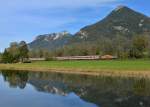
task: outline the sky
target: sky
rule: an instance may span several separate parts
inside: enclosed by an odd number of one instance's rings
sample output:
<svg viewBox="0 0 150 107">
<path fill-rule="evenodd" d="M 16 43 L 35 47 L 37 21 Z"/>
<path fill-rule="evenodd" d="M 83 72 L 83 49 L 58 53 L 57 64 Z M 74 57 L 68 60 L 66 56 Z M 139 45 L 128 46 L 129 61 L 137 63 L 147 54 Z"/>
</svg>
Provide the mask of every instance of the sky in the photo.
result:
<svg viewBox="0 0 150 107">
<path fill-rule="evenodd" d="M 123 5 L 127 6 L 148 16 L 150 16 L 150 0 L 0 0 L 0 51 L 1 51 L 5 50 L 3 49 L 9 46 L 10 42 L 14 42 L 14 41 L 18 42 L 22 40 L 24 40 L 28 43 L 34 40 L 37 35 L 44 34 L 52 33 L 56 32 L 67 31 L 73 34 L 77 32 L 83 27 L 87 25 L 89 25 L 101 20 L 105 17 L 114 9 L 119 5 Z"/>
</svg>

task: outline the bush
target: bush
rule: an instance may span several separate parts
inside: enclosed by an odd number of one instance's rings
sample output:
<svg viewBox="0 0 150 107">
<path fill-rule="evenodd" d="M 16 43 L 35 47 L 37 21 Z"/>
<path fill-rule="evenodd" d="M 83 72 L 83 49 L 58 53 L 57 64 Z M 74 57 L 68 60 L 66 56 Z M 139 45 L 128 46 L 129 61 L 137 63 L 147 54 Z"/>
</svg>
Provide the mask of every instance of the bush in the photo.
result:
<svg viewBox="0 0 150 107">
<path fill-rule="evenodd" d="M 45 58 L 45 61 L 53 61 L 57 59 L 53 57 L 48 57 L 50 58 Z"/>
</svg>

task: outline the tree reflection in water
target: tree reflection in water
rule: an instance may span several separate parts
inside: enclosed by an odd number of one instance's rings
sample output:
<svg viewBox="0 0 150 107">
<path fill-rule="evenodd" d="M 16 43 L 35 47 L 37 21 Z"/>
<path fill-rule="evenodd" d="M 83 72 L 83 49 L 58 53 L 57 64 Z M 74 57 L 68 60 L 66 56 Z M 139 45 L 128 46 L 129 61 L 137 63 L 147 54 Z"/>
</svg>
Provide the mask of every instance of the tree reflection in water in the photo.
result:
<svg viewBox="0 0 150 107">
<path fill-rule="evenodd" d="M 40 92 L 50 93 L 54 94 L 58 94 L 64 96 L 72 92 L 73 92 L 81 98 L 89 102 L 91 102 L 103 107 L 142 107 L 140 106 L 146 107 L 150 107 L 150 80 L 145 78 L 131 78 L 111 77 L 106 77 L 100 76 L 102 77 L 94 76 L 87 76 L 83 75 L 81 76 L 77 75 L 63 74 L 57 73 L 31 72 L 3 71 L 2 70 L 2 74 L 3 76 L 5 81 L 9 82 L 10 87 L 18 87 L 22 89 L 24 89 L 26 85 L 26 84 L 30 84 L 35 87 L 36 90 Z"/>
<path fill-rule="evenodd" d="M 24 89 L 28 80 L 28 72 L 22 72 L 12 71 L 14 72 L 10 71 L 3 71 L 2 74 L 4 78 L 5 79 L 3 80 L 8 82 L 10 87 L 14 87 L 15 88 L 19 87 L 20 89 Z"/>
</svg>

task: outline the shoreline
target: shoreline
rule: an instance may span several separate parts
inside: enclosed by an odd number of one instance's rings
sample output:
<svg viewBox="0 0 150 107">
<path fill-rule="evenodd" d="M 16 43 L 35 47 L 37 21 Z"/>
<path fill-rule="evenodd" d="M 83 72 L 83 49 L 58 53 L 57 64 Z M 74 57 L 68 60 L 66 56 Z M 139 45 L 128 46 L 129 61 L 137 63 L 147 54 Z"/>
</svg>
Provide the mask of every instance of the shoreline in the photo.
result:
<svg viewBox="0 0 150 107">
<path fill-rule="evenodd" d="M 83 75 L 96 76 L 105 76 L 120 77 L 146 77 L 150 78 L 150 71 L 148 70 L 140 70 L 136 71 L 132 70 L 112 70 L 108 69 L 104 70 L 99 69 L 95 70 L 87 69 L 80 69 L 76 68 L 78 69 L 65 68 L 61 68 L 47 67 L 48 68 L 40 67 L 15 67 L 11 65 L 12 66 L 8 66 L 11 64 L 6 65 L 8 64 L 0 64 L 0 70 L 18 71 L 20 71 L 21 73 L 21 71 L 42 72 L 58 73 L 69 74 Z"/>
<path fill-rule="evenodd" d="M 126 77 L 149 77 L 150 79 L 150 60 L 147 60 L 144 59 L 140 60 L 120 60 L 102 61 L 37 61 L 30 63 L 23 63 L 5 64 L 0 64 L 0 70 L 11 70 L 24 71 L 43 72 L 51 72 L 73 74 L 83 75 L 100 76 L 112 76 L 117 77 L 115 76 Z"/>
</svg>

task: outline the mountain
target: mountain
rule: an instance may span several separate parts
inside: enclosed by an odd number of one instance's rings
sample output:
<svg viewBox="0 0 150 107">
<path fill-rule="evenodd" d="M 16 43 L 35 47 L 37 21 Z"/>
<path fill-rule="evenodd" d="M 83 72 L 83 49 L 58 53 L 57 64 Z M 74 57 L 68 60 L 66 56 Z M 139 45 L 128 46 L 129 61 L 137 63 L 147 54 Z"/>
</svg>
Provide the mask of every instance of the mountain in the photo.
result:
<svg viewBox="0 0 150 107">
<path fill-rule="evenodd" d="M 46 34 L 37 36 L 35 40 L 32 42 L 28 44 L 29 48 L 32 50 L 44 49 L 49 50 L 53 50 L 57 48 L 61 47 L 66 44 L 67 44 L 69 40 L 72 36 L 71 34 L 65 31 L 58 33 Z"/>
<path fill-rule="evenodd" d="M 67 32 L 55 33 L 43 35 L 38 36 L 34 41 L 29 44 L 29 47 L 32 49 L 45 49 L 52 50 L 63 46 L 66 45 L 70 46 L 70 45 L 78 43 L 78 44 L 82 45 L 83 42 L 94 43 L 97 41 L 101 42 L 104 38 L 109 38 L 111 41 L 112 37 L 113 39 L 117 36 L 122 36 L 128 38 L 129 41 L 132 37 L 133 37 L 140 34 L 150 34 L 150 18 L 125 6 L 119 6 L 115 9 L 107 16 L 102 20 L 97 22 L 97 23 L 87 26 L 83 28 L 78 32 L 75 35 L 71 36 L 71 34 Z"/>
<path fill-rule="evenodd" d="M 77 32 L 72 40 L 73 41 L 84 41 L 82 40 L 90 41 L 94 41 L 100 39 L 104 37 L 112 38 L 117 35 L 120 35 L 128 37 L 133 37 L 134 35 L 146 33 L 150 33 L 150 18 L 144 15 L 129 8 L 125 6 L 118 6 L 117 8 L 112 11 L 109 15 L 102 20 L 92 25 L 88 26 L 87 26 L 83 28 L 78 32 Z"/>
</svg>

